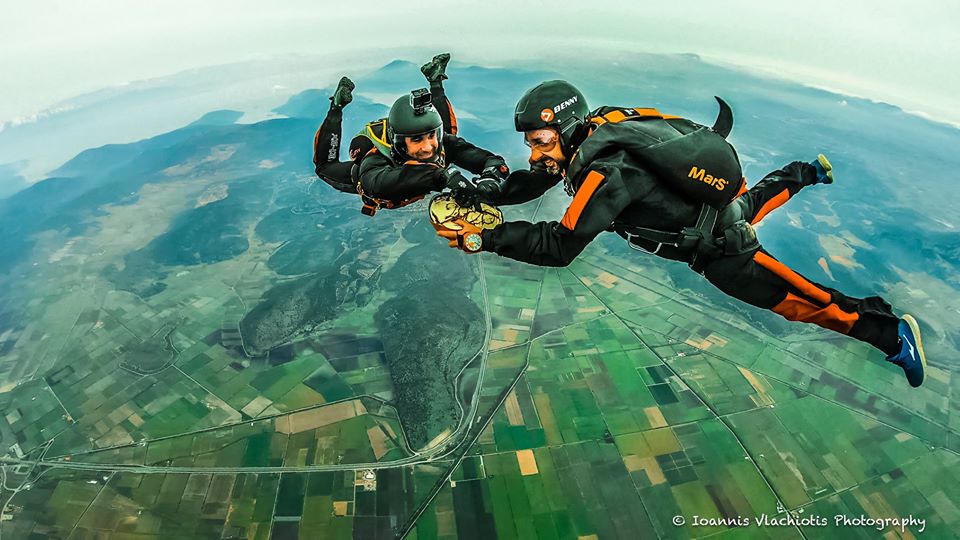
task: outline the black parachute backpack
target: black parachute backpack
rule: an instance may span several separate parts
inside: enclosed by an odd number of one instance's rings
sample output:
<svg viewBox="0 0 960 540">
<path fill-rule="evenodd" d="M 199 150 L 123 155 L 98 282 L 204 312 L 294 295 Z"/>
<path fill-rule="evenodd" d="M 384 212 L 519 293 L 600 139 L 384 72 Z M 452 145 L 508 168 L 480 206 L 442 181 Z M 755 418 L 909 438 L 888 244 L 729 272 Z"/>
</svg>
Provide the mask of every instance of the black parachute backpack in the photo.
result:
<svg viewBox="0 0 960 540">
<path fill-rule="evenodd" d="M 732 110 L 724 101 L 717 96 L 720 112 L 713 127 L 708 127 L 685 118 L 662 114 L 653 108 L 632 108 L 602 107 L 592 112 L 588 122 L 588 135 L 575 152 L 566 173 L 573 179 L 582 171 L 582 165 L 613 149 L 625 151 L 656 175 L 667 188 L 676 191 L 690 201 L 702 203 L 701 211 L 695 226 L 685 228 L 681 231 L 664 231 L 615 223 L 614 230 L 632 242 L 631 236 L 661 245 L 667 245 L 692 250 L 691 266 L 698 271 L 697 259 L 704 254 L 716 255 L 718 247 L 713 232 L 719 211 L 745 191 L 746 183 L 736 151 L 726 138 L 733 126 Z"/>
<path fill-rule="evenodd" d="M 612 147 L 625 151 L 644 165 L 671 189 L 675 190 L 689 200 L 705 204 L 720 210 L 737 196 L 744 180 L 741 167 L 736 151 L 726 138 L 732 126 L 732 113 L 728 105 L 717 97 L 722 110 L 714 127 L 708 127 L 678 116 L 665 115 L 653 108 L 630 108 L 602 107 L 592 112 L 588 122 L 588 135 L 578 148 L 572 159 L 567 171 L 568 176 L 575 178 L 580 173 L 581 163 L 589 163 Z"/>
</svg>

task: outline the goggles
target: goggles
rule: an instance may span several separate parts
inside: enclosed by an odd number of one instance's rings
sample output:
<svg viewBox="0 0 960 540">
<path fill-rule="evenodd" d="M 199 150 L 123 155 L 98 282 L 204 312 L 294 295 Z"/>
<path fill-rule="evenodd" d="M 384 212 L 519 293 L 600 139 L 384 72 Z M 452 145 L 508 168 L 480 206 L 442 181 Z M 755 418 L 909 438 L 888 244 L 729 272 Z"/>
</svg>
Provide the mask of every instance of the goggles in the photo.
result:
<svg viewBox="0 0 960 540">
<path fill-rule="evenodd" d="M 427 139 L 431 139 L 438 138 L 440 129 L 436 129 L 423 133 L 412 135 L 404 136 L 407 138 L 413 143 L 419 143 Z"/>
<path fill-rule="evenodd" d="M 527 147 L 540 151 L 542 153 L 546 153 L 551 151 L 555 148 L 559 142 L 559 135 L 553 129 L 540 129 L 534 131 L 526 132 L 524 136 L 524 142 Z"/>
</svg>

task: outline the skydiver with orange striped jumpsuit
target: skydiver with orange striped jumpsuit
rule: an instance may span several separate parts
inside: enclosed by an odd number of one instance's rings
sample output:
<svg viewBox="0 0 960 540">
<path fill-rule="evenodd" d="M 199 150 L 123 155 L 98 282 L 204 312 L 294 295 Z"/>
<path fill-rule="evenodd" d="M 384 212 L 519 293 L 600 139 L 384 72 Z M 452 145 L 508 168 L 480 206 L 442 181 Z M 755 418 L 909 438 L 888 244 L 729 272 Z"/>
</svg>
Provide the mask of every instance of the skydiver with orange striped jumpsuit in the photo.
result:
<svg viewBox="0 0 960 540">
<path fill-rule="evenodd" d="M 884 352 L 888 360 L 903 369 L 911 387 L 923 384 L 926 363 L 916 320 L 908 314 L 899 319 L 881 297 L 854 298 L 806 279 L 770 255 L 758 242 L 752 226 L 807 185 L 833 182 L 832 167 L 822 154 L 813 163 L 794 162 L 768 174 L 760 183 L 747 191 L 735 150 L 724 140 L 732 125 L 732 113 L 721 99 L 721 115 L 713 129 L 650 109 L 603 107 L 591 112 L 582 93 L 566 81 L 548 81 L 528 91 L 516 106 L 515 123 L 531 150 L 530 165 L 556 176 L 509 177 L 493 204 L 516 204 L 537 198 L 562 179 L 573 200 L 561 222 L 508 222 L 484 231 L 463 222 L 458 230 L 438 230 L 452 245 L 468 252 L 489 251 L 524 262 L 545 266 L 566 266 L 602 231 L 616 232 L 636 248 L 669 259 L 684 261 L 725 293 L 757 307 L 771 310 L 789 320 L 811 323 L 861 340 Z M 522 180 L 537 178 L 537 183 Z"/>
</svg>

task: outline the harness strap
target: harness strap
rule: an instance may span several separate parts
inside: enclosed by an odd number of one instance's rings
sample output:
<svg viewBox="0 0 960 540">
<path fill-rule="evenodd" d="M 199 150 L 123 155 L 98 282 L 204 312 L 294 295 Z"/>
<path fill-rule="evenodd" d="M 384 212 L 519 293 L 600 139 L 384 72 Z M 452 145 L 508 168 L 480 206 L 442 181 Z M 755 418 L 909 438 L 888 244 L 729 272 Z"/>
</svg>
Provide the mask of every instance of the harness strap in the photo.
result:
<svg viewBox="0 0 960 540">
<path fill-rule="evenodd" d="M 726 138 L 732 130 L 733 124 L 733 116 L 731 108 L 724 100 L 717 96 L 715 96 L 720 108 L 717 119 L 711 129 L 723 137 Z"/>
<path fill-rule="evenodd" d="M 680 234 L 684 237 L 681 244 L 686 243 L 692 250 L 691 260 L 689 264 L 691 268 L 700 273 L 707 261 L 716 257 L 723 253 L 723 237 L 715 237 L 713 232 L 719 212 L 711 205 L 703 204 L 695 227 L 685 227 Z"/>
<path fill-rule="evenodd" d="M 615 232 L 628 241 L 631 247 L 653 254 L 657 253 L 664 245 L 673 247 L 692 253 L 688 264 L 699 273 L 707 261 L 723 253 L 725 238 L 715 236 L 713 232 L 719 213 L 718 209 L 703 203 L 696 224 L 692 227 L 684 227 L 679 233 L 615 223 L 612 227 Z M 637 240 L 645 241 L 648 246 L 651 242 L 654 246 L 651 250 Z"/>
<path fill-rule="evenodd" d="M 614 228 L 615 232 L 622 233 L 621 236 L 639 238 L 657 244 L 678 247 L 682 238 L 682 233 L 664 231 L 641 227 L 628 226 L 620 224 L 615 224 Z M 629 242 L 631 238 L 627 238 Z"/>
</svg>

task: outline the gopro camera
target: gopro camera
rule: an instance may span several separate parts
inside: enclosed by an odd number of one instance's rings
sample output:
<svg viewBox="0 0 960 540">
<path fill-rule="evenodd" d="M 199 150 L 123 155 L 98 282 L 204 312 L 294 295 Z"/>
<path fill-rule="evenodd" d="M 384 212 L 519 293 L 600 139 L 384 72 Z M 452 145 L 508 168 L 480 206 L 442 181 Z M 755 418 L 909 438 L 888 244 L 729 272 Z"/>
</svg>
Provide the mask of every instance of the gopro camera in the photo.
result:
<svg viewBox="0 0 960 540">
<path fill-rule="evenodd" d="M 424 88 L 412 90 L 410 97 L 410 101 L 414 114 L 418 116 L 426 113 L 429 108 L 432 107 L 432 96 L 428 89 Z"/>
</svg>

